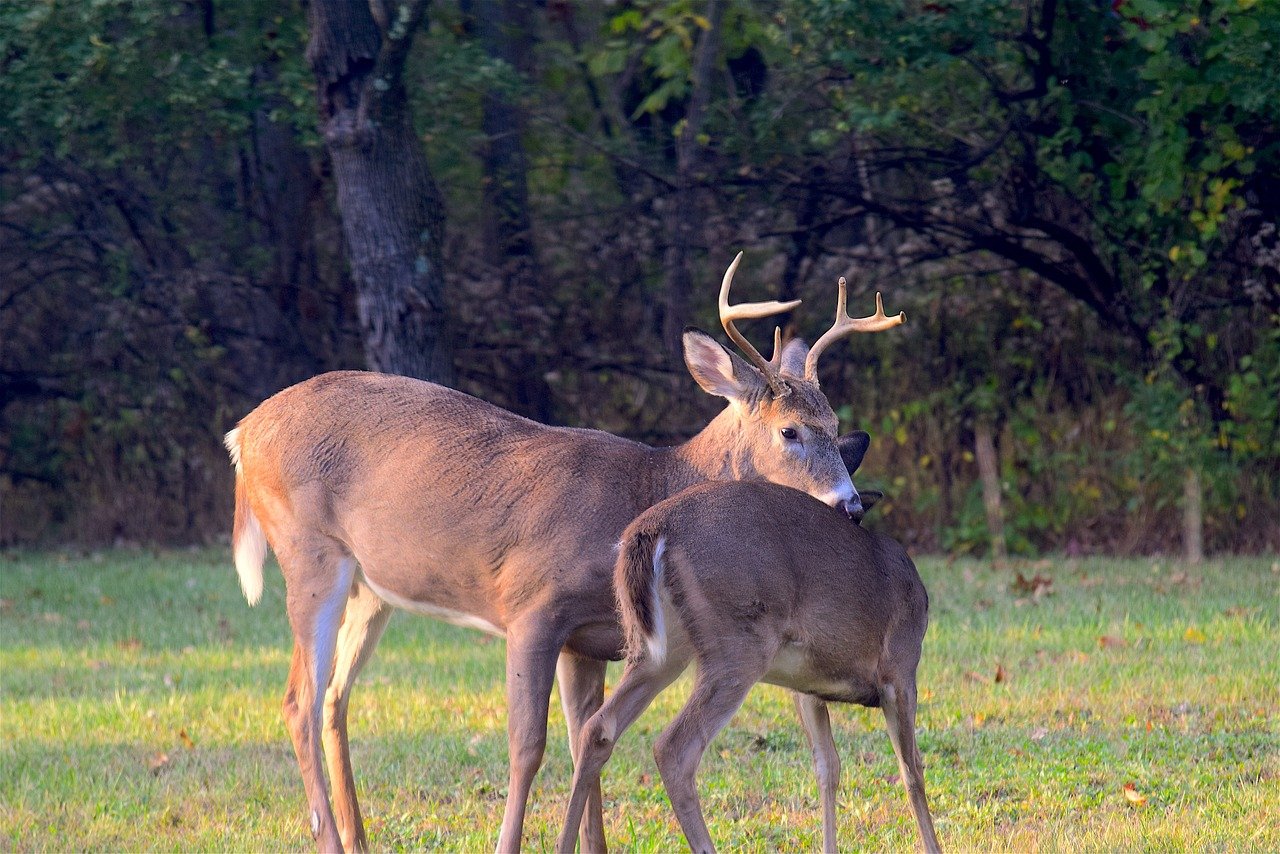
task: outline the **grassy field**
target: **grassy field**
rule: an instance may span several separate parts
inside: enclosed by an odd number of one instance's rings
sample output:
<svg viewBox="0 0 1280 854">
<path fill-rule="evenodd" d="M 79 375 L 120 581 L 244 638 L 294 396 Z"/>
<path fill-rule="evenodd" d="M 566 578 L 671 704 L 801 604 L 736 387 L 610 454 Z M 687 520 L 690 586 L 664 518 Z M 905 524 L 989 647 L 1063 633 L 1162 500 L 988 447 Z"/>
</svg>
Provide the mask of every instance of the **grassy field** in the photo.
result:
<svg viewBox="0 0 1280 854">
<path fill-rule="evenodd" d="M 921 670 L 920 740 L 931 802 L 944 848 L 966 851 L 1280 850 L 1280 565 L 1271 559 L 1228 559 L 1193 568 L 1165 560 L 1048 561 L 997 571 L 977 562 L 919 561 L 934 607 Z M 290 651 L 279 574 L 270 569 L 263 604 L 249 610 L 223 553 L 111 553 L 89 556 L 0 554 L 0 850 L 309 850 L 300 781 L 278 707 Z M 403 614 L 398 614 L 356 691 L 352 709 L 353 754 L 373 847 L 380 850 L 437 848 L 483 852 L 495 842 L 506 780 L 501 641 Z M 813 850 L 821 840 L 817 795 L 805 743 L 785 691 L 762 685 L 709 751 L 699 778 L 711 832 L 722 848 Z M 911 850 L 918 845 L 879 712 L 841 706 L 834 714 L 844 764 L 840 839 L 850 849 Z M 610 841 L 617 850 L 666 851 L 684 847 L 648 751 L 688 689 L 684 681 L 661 698 L 626 736 L 604 774 Z M 558 703 L 552 703 L 553 736 L 524 835 L 529 849 L 547 850 L 557 831 L 571 773 Z"/>
</svg>

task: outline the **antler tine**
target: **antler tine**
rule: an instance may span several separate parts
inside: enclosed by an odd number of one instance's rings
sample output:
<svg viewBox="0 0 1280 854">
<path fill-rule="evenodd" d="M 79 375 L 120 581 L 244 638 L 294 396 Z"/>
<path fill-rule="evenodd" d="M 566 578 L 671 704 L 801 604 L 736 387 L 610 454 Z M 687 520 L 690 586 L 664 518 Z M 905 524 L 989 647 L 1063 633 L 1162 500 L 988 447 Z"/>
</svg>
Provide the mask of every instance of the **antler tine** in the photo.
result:
<svg viewBox="0 0 1280 854">
<path fill-rule="evenodd" d="M 876 293 L 876 311 L 872 316 L 863 318 L 852 318 L 847 313 L 847 286 L 845 278 L 841 277 L 838 284 L 838 292 L 836 316 L 833 326 L 817 340 L 806 356 L 805 367 L 805 379 L 817 381 L 817 362 L 823 351 L 837 340 L 855 333 L 863 332 L 867 333 L 884 331 L 905 322 L 905 312 L 900 312 L 894 316 L 886 316 L 883 310 L 881 292 Z"/>
<path fill-rule="evenodd" d="M 780 377 L 780 330 L 775 331 L 775 359 L 778 365 L 763 357 L 736 328 L 735 322 L 744 319 L 752 319 L 772 316 L 792 310 L 802 302 L 798 299 L 786 302 L 772 301 L 740 304 L 735 306 L 729 306 L 728 297 L 732 279 L 744 254 L 740 251 L 728 268 L 723 279 L 718 302 L 721 323 L 727 335 L 743 353 L 751 364 L 761 371 L 775 396 L 781 396 L 787 393 L 787 388 Z"/>
</svg>

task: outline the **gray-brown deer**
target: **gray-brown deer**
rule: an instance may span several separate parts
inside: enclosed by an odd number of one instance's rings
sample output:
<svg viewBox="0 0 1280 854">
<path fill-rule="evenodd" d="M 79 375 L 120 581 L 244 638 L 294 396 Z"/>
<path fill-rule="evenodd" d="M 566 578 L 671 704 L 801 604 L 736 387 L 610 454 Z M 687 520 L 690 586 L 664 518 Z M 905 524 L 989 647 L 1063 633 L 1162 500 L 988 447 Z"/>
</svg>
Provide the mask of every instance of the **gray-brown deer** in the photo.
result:
<svg viewBox="0 0 1280 854">
<path fill-rule="evenodd" d="M 922 765 L 915 736 L 916 674 L 927 623 L 928 597 L 914 565 L 897 541 L 851 523 L 845 516 L 795 490 L 771 483 L 701 483 L 647 510 L 624 531 L 614 576 L 627 647 L 627 664 L 614 692 L 578 735 L 572 795 L 557 850 L 571 854 L 586 795 L 598 788 L 601 770 L 622 733 L 691 662 L 696 662 L 695 680 L 689 700 L 656 742 L 654 750 L 661 777 L 690 848 L 697 853 L 714 851 L 700 807 L 694 779 L 705 748 L 737 710 L 754 684 L 762 681 L 791 688 L 811 747 L 822 800 L 824 852 L 837 850 L 835 805 L 840 769 L 827 708 L 830 700 L 882 708 L 910 804 L 927 852 L 940 851 L 924 792 Z"/>
<path fill-rule="evenodd" d="M 723 276 L 719 303 L 722 326 L 747 357 L 745 361 L 695 329 L 683 339 L 686 365 L 701 387 L 730 405 L 696 436 L 679 447 L 654 448 L 598 431 L 544 426 L 437 384 L 362 371 L 328 373 L 288 388 L 262 403 L 226 436 L 236 475 L 233 551 L 240 582 L 251 605 L 261 596 L 266 545 L 275 551 L 285 578 L 287 612 L 295 642 L 283 710 L 304 782 L 311 828 L 320 851 L 368 850 L 348 747 L 347 711 L 352 686 L 396 607 L 506 637 L 509 785 L 498 851 L 518 851 L 529 788 L 544 756 L 550 687 L 557 679 L 571 738 L 602 702 L 606 661 L 622 657 L 612 585 L 613 549 L 624 526 L 647 507 L 693 484 L 707 480 L 760 479 L 787 484 L 857 516 L 863 511 L 837 445 L 837 419 L 818 385 L 817 360 L 824 349 L 843 335 L 889 329 L 905 318 L 884 316 L 878 293 L 872 317 L 849 318 L 842 279 L 835 325 L 809 349 L 794 341 L 766 361 L 735 328 L 737 321 L 790 311 L 798 302 L 730 305 L 727 298 L 740 253 Z M 598 787 L 582 829 L 584 846 L 604 849 Z"/>
</svg>

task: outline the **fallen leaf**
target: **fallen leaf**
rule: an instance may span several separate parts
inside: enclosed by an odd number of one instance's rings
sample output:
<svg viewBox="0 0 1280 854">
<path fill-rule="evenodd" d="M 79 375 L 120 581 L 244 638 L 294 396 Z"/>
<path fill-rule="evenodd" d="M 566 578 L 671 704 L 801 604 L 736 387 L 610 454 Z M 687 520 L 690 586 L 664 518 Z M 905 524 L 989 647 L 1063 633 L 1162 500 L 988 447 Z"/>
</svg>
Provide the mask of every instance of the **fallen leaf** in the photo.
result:
<svg viewBox="0 0 1280 854">
<path fill-rule="evenodd" d="M 1125 648 L 1128 644 L 1124 639 L 1116 636 L 1108 635 L 1098 637 L 1098 644 L 1100 648 Z"/>
<path fill-rule="evenodd" d="M 184 746 L 188 749 L 194 749 L 195 745 L 194 741 L 189 735 L 185 729 L 180 729 L 178 735 Z"/>
<path fill-rule="evenodd" d="M 1030 736 L 1031 740 L 1036 741 L 1040 741 L 1047 737 L 1049 731 L 1047 727 L 1041 726 L 1033 730 Z"/>
<path fill-rule="evenodd" d="M 1194 644 L 1203 644 L 1206 640 L 1206 635 L 1195 626 L 1189 626 L 1184 634 L 1184 640 L 1189 643 Z"/>
<path fill-rule="evenodd" d="M 1029 594 L 1034 598 L 1038 598 L 1051 592 L 1053 581 L 1051 577 L 1037 573 L 1033 574 L 1032 578 L 1027 578 L 1018 570 L 1011 585 L 1012 592 Z"/>
<path fill-rule="evenodd" d="M 1001 683 L 1007 681 L 1008 675 L 1007 673 L 1001 664 L 997 664 L 993 681 L 996 683 Z"/>
<path fill-rule="evenodd" d="M 136 638 L 130 638 L 117 642 L 116 646 L 120 649 L 129 652 L 136 652 L 142 649 L 142 644 L 140 640 Z"/>
<path fill-rule="evenodd" d="M 1147 800 L 1146 796 L 1138 792 L 1135 784 L 1130 782 L 1125 784 L 1122 789 L 1123 795 L 1127 801 L 1135 806 L 1141 806 L 1145 804 Z"/>
<path fill-rule="evenodd" d="M 157 775 L 171 762 L 169 757 L 166 753 L 160 752 L 155 754 L 147 760 L 147 766 L 153 775 Z"/>
<path fill-rule="evenodd" d="M 968 680 L 982 684 L 990 684 L 990 680 L 986 677 L 974 671 L 966 671 L 963 676 Z"/>
</svg>

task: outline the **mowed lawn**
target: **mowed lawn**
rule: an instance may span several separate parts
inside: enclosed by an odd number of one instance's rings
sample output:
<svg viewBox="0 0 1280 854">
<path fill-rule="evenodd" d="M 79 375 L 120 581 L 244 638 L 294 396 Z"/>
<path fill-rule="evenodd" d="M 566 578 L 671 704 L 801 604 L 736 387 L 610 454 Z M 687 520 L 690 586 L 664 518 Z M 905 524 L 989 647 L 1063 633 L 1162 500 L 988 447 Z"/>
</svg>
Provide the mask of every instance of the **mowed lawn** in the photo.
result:
<svg viewBox="0 0 1280 854">
<path fill-rule="evenodd" d="M 1192 568 L 1167 559 L 1042 561 L 997 571 L 980 562 L 919 559 L 933 607 L 921 671 L 920 741 L 931 803 L 943 847 L 959 851 L 1280 850 L 1280 567 L 1273 558 L 1220 560 Z M 263 603 L 248 609 L 222 552 L 114 552 L 84 557 L 44 553 L 0 555 L 0 850 L 308 850 L 311 846 L 300 780 L 279 710 L 290 650 L 279 572 L 269 566 Z M 488 851 L 496 840 L 506 783 L 502 641 L 399 613 L 356 690 L 352 708 L 353 754 L 373 848 Z M 821 841 L 818 799 L 804 739 L 786 691 L 761 685 L 707 753 L 699 784 L 712 835 L 723 849 L 815 850 Z M 845 849 L 910 851 L 918 846 L 879 711 L 836 706 L 834 716 L 844 766 L 839 836 Z M 688 690 L 687 679 L 672 687 L 624 737 L 604 776 L 609 839 L 616 850 L 667 851 L 685 847 L 650 756 L 651 745 Z M 558 702 L 552 701 L 552 736 L 524 832 L 528 849 L 550 849 L 567 795 L 570 767 Z"/>
</svg>

